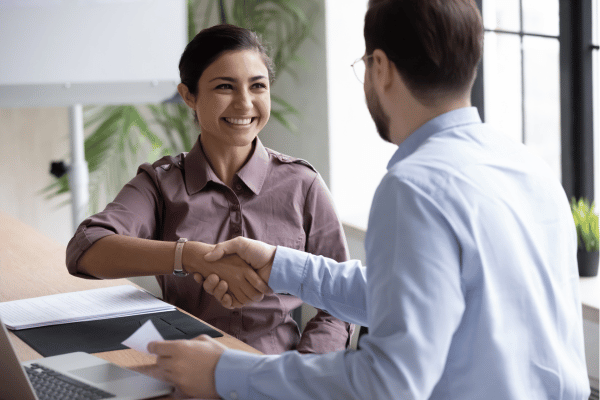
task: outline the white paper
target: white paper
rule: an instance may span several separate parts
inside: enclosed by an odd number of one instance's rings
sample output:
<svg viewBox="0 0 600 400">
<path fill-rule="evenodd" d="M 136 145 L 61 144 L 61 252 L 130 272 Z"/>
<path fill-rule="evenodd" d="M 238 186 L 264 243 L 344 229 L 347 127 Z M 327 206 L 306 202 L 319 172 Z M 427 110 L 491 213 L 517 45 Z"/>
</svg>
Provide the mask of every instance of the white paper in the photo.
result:
<svg viewBox="0 0 600 400">
<path fill-rule="evenodd" d="M 154 297 L 150 294 L 131 285 L 118 286 L 52 295 L 12 301 L 0 302 L 0 316 L 7 327 L 14 330 L 73 322 L 104 319 L 174 310 L 175 307 Z"/>
<path fill-rule="evenodd" d="M 128 338 L 122 342 L 123 345 L 144 353 L 150 354 L 147 349 L 148 344 L 153 341 L 163 341 L 163 338 L 154 325 L 151 320 L 148 320 L 139 328 Z"/>
</svg>

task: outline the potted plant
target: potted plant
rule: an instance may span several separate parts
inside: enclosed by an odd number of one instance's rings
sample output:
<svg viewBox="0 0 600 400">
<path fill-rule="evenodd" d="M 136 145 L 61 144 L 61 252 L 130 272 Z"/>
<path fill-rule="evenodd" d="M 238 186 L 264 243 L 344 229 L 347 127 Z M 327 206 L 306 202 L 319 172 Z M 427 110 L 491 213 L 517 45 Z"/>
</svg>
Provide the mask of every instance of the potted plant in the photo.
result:
<svg viewBox="0 0 600 400">
<path fill-rule="evenodd" d="M 579 275 L 583 277 L 592 277 L 597 275 L 599 262 L 599 217 L 595 210 L 595 203 L 590 204 L 586 198 L 580 198 L 577 202 L 574 197 L 571 201 L 571 209 L 577 231 L 578 249 L 577 256 L 579 271 Z"/>
</svg>

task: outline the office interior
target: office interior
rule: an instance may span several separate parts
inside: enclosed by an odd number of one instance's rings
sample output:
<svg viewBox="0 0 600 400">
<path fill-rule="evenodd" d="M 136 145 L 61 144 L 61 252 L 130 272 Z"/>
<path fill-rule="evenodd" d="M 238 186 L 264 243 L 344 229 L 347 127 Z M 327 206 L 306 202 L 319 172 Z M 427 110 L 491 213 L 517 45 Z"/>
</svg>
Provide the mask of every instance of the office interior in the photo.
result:
<svg viewBox="0 0 600 400">
<path fill-rule="evenodd" d="M 331 190 L 345 228 L 351 257 L 365 261 L 363 245 L 370 197 L 393 149 L 385 144 L 378 143 L 379 138 L 364 106 L 362 87 L 352 74 L 350 63 L 363 54 L 361 18 L 348 21 L 347 7 L 356 7 L 355 15 L 364 15 L 367 1 L 318 0 L 322 8 L 313 28 L 316 40 L 306 41 L 299 52 L 306 64 L 297 70 L 298 75 L 282 74 L 272 89 L 273 93 L 284 98 L 300 112 L 292 121 L 298 126 L 297 132 L 291 132 L 272 119 L 260 135 L 263 144 L 280 152 L 307 160 L 319 171 Z M 65 246 L 73 234 L 68 194 L 47 199 L 42 190 L 56 180 L 49 172 L 51 161 L 60 160 L 69 161 L 70 147 L 69 106 L 49 106 L 41 107 L 0 107 L 0 210 L 20 220 Z M 582 192 L 598 199 L 600 170 L 598 159 L 600 138 L 600 111 L 598 51 L 598 29 L 599 0 L 591 0 L 595 21 L 593 26 L 595 43 L 590 45 L 594 60 L 592 78 L 592 127 L 585 139 L 588 164 L 572 173 L 585 174 L 585 178 L 574 176 L 572 180 L 589 180 L 591 175 L 592 187 L 588 184 Z M 339 145 L 360 141 L 368 144 L 361 151 L 364 158 L 382 158 L 376 177 L 364 182 L 357 179 L 353 187 L 336 181 L 337 177 L 360 166 L 362 161 L 355 156 L 340 154 Z M 595 292 L 595 320 L 583 320 L 586 339 L 586 355 L 590 382 L 597 396 L 599 355 L 598 298 L 600 294 L 600 284 L 597 278 L 591 287 Z M 498 107 L 509 107 L 496 110 L 487 105 L 481 113 L 493 120 L 495 114 L 515 112 L 526 114 L 526 106 L 510 106 L 497 102 Z M 563 134 L 559 132 L 558 144 L 548 145 L 559 152 L 556 165 L 557 173 L 564 176 L 565 157 L 559 150 L 566 147 Z M 153 278 L 131 278 L 136 283 L 158 296 L 160 291 Z M 483 93 L 487 81 L 481 80 L 474 102 L 480 105 L 489 100 Z M 556 119 L 558 114 L 574 110 L 562 108 L 560 104 L 555 109 L 547 110 L 549 120 Z M 358 102 L 350 105 L 343 104 L 349 92 L 358 97 Z M 354 46 L 355 52 L 348 60 L 336 50 L 336 44 L 348 54 Z M 499 7 L 496 1 L 479 0 L 481 7 Z M 313 313 L 310 306 L 303 309 L 302 321 L 307 321 Z M 484 60 L 483 73 L 496 70 L 489 60 Z M 338 31 L 344 28 L 355 30 L 342 40 Z M 522 125 L 521 137 L 525 136 L 527 120 L 523 118 L 516 125 Z M 110 200 L 108 195 L 101 195 L 100 208 Z M 515 70 L 514 79 L 522 79 L 522 70 Z M 558 61 L 556 68 L 559 75 L 565 64 Z M 558 13 L 559 0 L 549 2 L 555 5 Z M 538 39 L 553 35 L 544 33 Z M 538 140 L 544 149 L 544 138 Z M 556 83 L 557 91 L 561 90 L 560 84 Z M 90 129 L 86 129 L 85 134 L 90 135 Z M 349 75 L 354 81 L 345 80 Z M 352 344 L 356 347 L 356 336 Z"/>
</svg>

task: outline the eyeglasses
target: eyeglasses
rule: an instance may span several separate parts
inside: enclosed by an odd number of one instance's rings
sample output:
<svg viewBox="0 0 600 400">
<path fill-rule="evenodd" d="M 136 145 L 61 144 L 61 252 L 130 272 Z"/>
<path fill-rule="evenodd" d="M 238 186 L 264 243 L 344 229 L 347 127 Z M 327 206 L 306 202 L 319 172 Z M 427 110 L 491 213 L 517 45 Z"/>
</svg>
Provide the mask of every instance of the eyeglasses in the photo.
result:
<svg viewBox="0 0 600 400">
<path fill-rule="evenodd" d="M 366 60 L 373 57 L 372 53 L 371 55 L 365 55 L 361 57 L 354 61 L 351 65 L 356 76 L 360 83 L 364 83 L 364 78 L 366 70 Z"/>
</svg>

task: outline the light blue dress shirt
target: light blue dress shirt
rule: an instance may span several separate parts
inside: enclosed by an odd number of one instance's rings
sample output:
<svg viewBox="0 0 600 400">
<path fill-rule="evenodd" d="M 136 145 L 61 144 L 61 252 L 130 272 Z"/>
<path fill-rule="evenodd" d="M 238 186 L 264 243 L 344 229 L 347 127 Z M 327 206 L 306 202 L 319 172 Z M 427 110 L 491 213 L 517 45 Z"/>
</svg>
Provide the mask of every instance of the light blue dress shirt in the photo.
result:
<svg viewBox="0 0 600 400">
<path fill-rule="evenodd" d="M 281 247 L 277 250 L 269 285 L 276 291 L 289 292 L 345 321 L 368 326 L 370 333 L 362 338 L 357 351 L 350 350 L 321 355 L 304 355 L 289 351 L 280 356 L 259 356 L 227 349 L 216 367 L 216 389 L 225 399 L 359 399 L 538 400 L 558 399 L 583 400 L 589 397 L 589 384 L 586 372 L 576 258 L 576 236 L 568 202 L 562 187 L 545 164 L 521 145 L 483 125 L 475 108 L 465 108 L 446 113 L 426 123 L 404 141 L 393 156 L 374 197 L 365 243 L 368 269 L 353 261 L 343 263 Z"/>
</svg>

